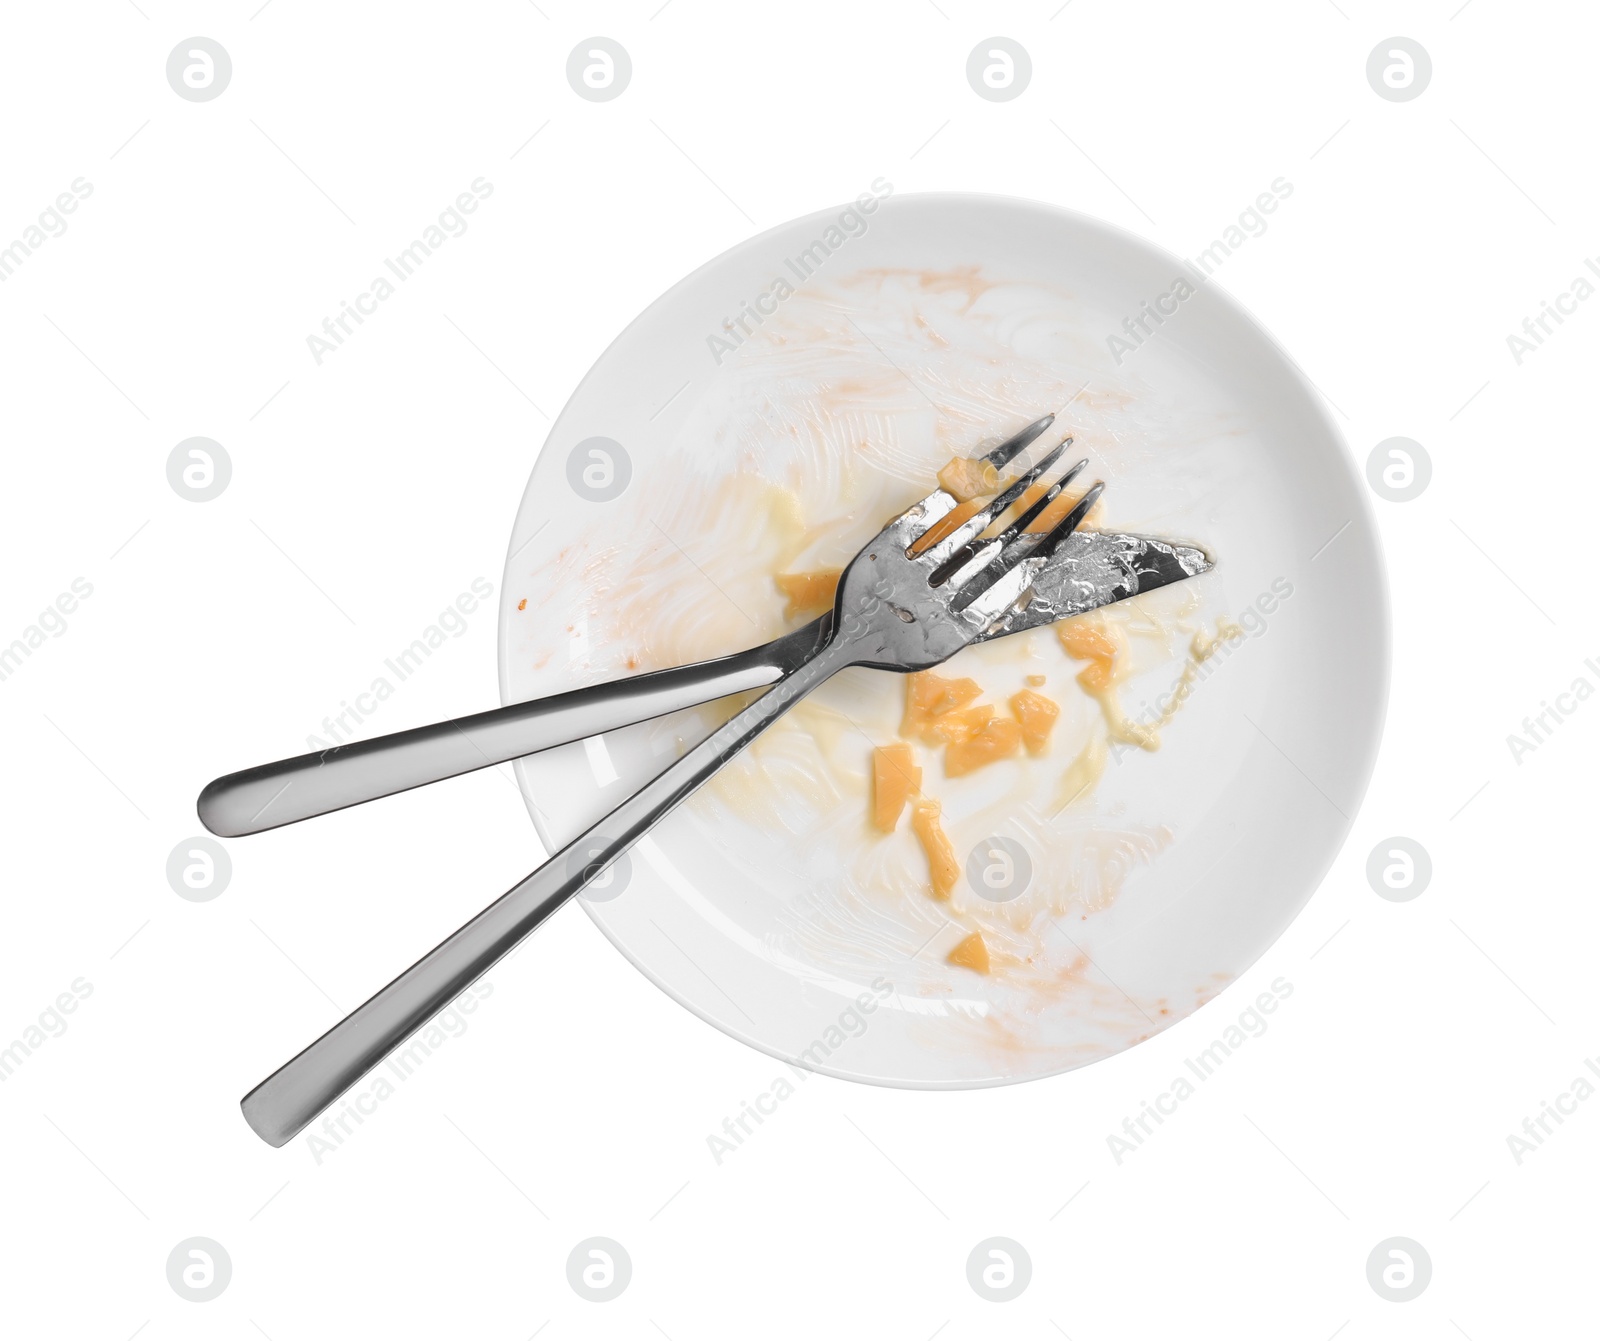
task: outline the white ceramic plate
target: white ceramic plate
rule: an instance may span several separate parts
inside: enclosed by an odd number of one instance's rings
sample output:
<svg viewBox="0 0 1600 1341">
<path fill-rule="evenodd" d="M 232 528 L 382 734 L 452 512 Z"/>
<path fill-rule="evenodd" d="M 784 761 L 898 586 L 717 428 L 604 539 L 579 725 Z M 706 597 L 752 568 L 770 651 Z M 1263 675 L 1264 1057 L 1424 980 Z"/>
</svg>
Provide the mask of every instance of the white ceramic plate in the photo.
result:
<svg viewBox="0 0 1600 1341">
<path fill-rule="evenodd" d="M 928 194 L 826 212 L 779 227 L 710 262 L 653 303 L 600 358 L 553 426 L 521 503 L 502 589 L 500 671 L 505 702 L 749 647 L 791 627 L 773 573 L 839 565 L 954 454 L 969 455 L 1050 408 L 1110 486 L 1095 525 L 1200 542 L 1218 562 L 1212 574 L 1105 612 L 1133 675 L 1118 692 L 1128 714 L 1149 721 L 1190 666 L 1191 690 L 1154 750 L 1111 748 L 1097 785 L 1063 808 L 1070 768 L 1109 728 L 1049 628 L 965 652 L 942 673 L 974 676 L 998 705 L 1034 674 L 1063 709 L 1048 754 L 945 779 L 937 752 L 918 746 L 921 767 L 971 876 L 945 904 L 929 896 L 927 863 L 907 827 L 876 837 L 866 822 L 869 747 L 895 739 L 904 678 L 859 670 L 840 677 L 638 846 L 610 889 L 582 899 L 602 931 L 662 989 L 721 1029 L 776 1056 L 844 1078 L 915 1087 L 987 1086 L 1052 1074 L 1107 1056 L 1152 1035 L 1219 993 L 1283 931 L 1327 871 L 1361 799 L 1380 739 L 1388 672 L 1387 599 L 1369 506 L 1337 431 L 1304 378 L 1252 318 L 1204 277 L 1126 233 L 1053 207 L 1004 198 Z M 725 703 L 523 760 L 518 767 L 543 842 L 562 846 L 722 719 Z M 996 960 L 988 976 L 945 962 L 950 947 L 976 929 Z M 1018 896 L 999 903 L 982 886 L 1018 850 L 1027 879 Z M 1238 629 L 1206 663 L 1192 661 L 1191 638 Z"/>
</svg>

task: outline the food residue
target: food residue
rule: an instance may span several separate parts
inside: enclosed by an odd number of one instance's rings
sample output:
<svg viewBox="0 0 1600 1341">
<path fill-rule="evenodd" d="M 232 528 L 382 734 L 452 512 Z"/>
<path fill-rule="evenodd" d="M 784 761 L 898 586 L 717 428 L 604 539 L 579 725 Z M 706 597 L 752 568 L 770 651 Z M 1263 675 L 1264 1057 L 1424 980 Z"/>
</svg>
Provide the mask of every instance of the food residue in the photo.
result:
<svg viewBox="0 0 1600 1341">
<path fill-rule="evenodd" d="M 1133 722 L 1128 719 L 1117 696 L 1116 687 L 1121 677 L 1118 666 L 1118 647 L 1101 621 L 1081 617 L 1058 624 L 1058 638 L 1064 650 L 1074 659 L 1089 663 L 1076 677 L 1078 684 L 1100 705 L 1106 724 L 1108 738 L 1153 752 L 1160 747 L 1159 723 L 1149 726 Z M 1100 770 L 1094 770 L 1093 779 L 1098 780 Z"/>
<path fill-rule="evenodd" d="M 1134 803 L 1122 776 L 1102 815 L 1096 809 L 1124 744 L 1155 750 L 1160 729 L 1207 675 L 1211 624 L 1195 635 L 1203 589 L 1189 600 L 1143 599 L 974 649 L 937 670 L 901 678 L 853 669 L 766 734 L 700 803 L 748 822 L 786 866 L 781 883 L 798 897 L 778 914 L 779 931 L 819 964 L 864 963 L 891 953 L 898 963 L 947 920 L 953 924 L 906 969 L 910 993 L 952 994 L 962 1010 L 1002 980 L 985 1021 L 1011 1026 L 1012 989 L 1042 991 L 1055 1003 L 1084 987 L 1051 921 L 1110 906 L 1130 872 L 1173 840 Z M 977 278 L 937 283 L 895 275 L 874 281 L 888 297 L 911 285 L 911 310 L 928 303 L 902 347 L 920 376 L 916 391 L 832 306 L 798 298 L 740 349 L 740 359 L 768 380 L 727 382 L 728 404 L 710 396 L 684 433 L 715 438 L 723 480 L 668 458 L 634 491 L 639 528 L 655 515 L 681 544 L 678 553 L 654 545 L 636 570 L 597 546 L 563 559 L 569 571 L 606 578 L 603 620 L 587 631 L 597 649 L 632 637 L 645 668 L 703 660 L 813 619 L 834 605 L 842 566 L 883 518 L 928 492 L 934 475 L 955 505 L 911 547 L 923 551 L 969 521 L 1006 485 L 1012 468 L 947 456 L 971 438 L 976 410 L 1039 384 L 1041 405 L 1053 373 L 1019 375 L 1010 309 L 975 307 Z M 1111 386 L 1074 399 L 1082 455 L 1106 454 L 1112 468 L 1140 460 L 1159 424 L 1136 423 L 1123 441 L 1127 394 Z M 982 837 L 1006 834 L 1032 850 L 1034 878 L 1014 900 L 997 900 L 967 856 Z M 1046 531 L 1081 502 L 1083 490 L 1068 485 L 1029 526 Z M 738 555 L 722 601 L 703 582 L 722 555 Z M 650 747 L 684 749 L 690 727 L 651 726 Z M 1043 496 L 1035 483 L 988 530 L 992 535 Z M 569 655 L 584 673 L 617 667 L 582 661 L 582 632 Z M 992 976 L 953 987 L 951 968 Z M 1134 1023 L 1145 1030 L 1154 1005 Z"/>
<path fill-rule="evenodd" d="M 1116 657 L 1116 645 L 1100 626 L 1081 617 L 1058 624 L 1058 639 L 1069 657 L 1091 663 L 1091 669 L 1100 668 L 1096 683 L 1101 679 L 1109 683 L 1111 667 Z M 1086 683 L 1084 679 L 1085 672 L 1079 675 L 1079 683 Z"/>
<path fill-rule="evenodd" d="M 893 832 L 908 800 L 921 789 L 921 769 L 915 763 L 911 746 L 903 742 L 875 748 L 873 756 L 873 825 L 882 832 Z"/>
<path fill-rule="evenodd" d="M 774 579 L 787 601 L 784 616 L 789 619 L 801 614 L 819 614 L 833 607 L 837 585 L 842 572 L 838 568 L 810 572 L 777 574 Z"/>
<path fill-rule="evenodd" d="M 912 810 L 912 826 L 927 855 L 934 898 L 947 901 L 959 880 L 960 870 L 950 839 L 941 825 L 941 804 L 937 800 L 921 797 L 914 804 Z"/>
<path fill-rule="evenodd" d="M 945 753 L 945 773 L 947 777 L 963 776 L 979 768 L 1017 754 L 1022 744 L 1023 728 L 1015 718 L 992 716 L 979 730 L 947 745 Z"/>
<path fill-rule="evenodd" d="M 954 965 L 967 968 L 982 974 L 988 974 L 990 970 L 990 961 L 987 946 L 980 933 L 974 932 L 967 936 L 954 947 L 946 957 L 947 962 Z"/>
<path fill-rule="evenodd" d="M 963 873 L 943 820 L 941 801 L 922 792 L 923 770 L 915 763 L 912 742 L 943 748 L 943 777 L 954 780 L 1022 754 L 1035 758 L 1047 755 L 1063 707 L 1039 690 L 1050 677 L 1035 673 L 1024 676 L 1027 686 L 1006 699 L 1007 714 L 984 699 L 984 687 L 973 677 L 946 677 L 927 670 L 905 676 L 905 704 L 897 743 L 873 747 L 870 823 L 882 834 L 893 833 L 908 802 L 912 810 L 911 826 L 928 862 L 930 895 L 948 903 Z M 1192 639 L 1184 671 L 1160 719 L 1150 724 L 1129 721 L 1118 697 L 1119 685 L 1129 672 L 1124 632 L 1099 618 L 1079 616 L 1057 625 L 1056 638 L 1069 659 L 1087 664 L 1075 675 L 1077 685 L 1100 705 L 1106 728 L 1085 742 L 1059 780 L 1059 808 L 1092 793 L 1104 773 L 1111 742 L 1132 743 L 1150 751 L 1159 747 L 1159 733 L 1188 696 L 1199 665 L 1232 630 L 1224 620 L 1215 639 L 1200 631 Z M 950 964 L 990 973 L 989 948 L 975 929 L 947 956 Z"/>
<path fill-rule="evenodd" d="M 1046 752 L 1050 734 L 1060 714 L 1060 707 L 1050 699 L 1030 689 L 1025 689 L 1008 700 L 1014 716 L 1020 724 L 1022 739 L 1030 755 L 1037 756 Z M 1029 681 L 1037 679 L 1042 682 L 1044 677 L 1029 677 Z"/>
<path fill-rule="evenodd" d="M 981 686 L 972 678 L 947 679 L 931 671 L 911 673 L 906 678 L 906 708 L 900 730 L 902 736 L 924 740 L 928 743 L 940 743 L 942 737 L 925 735 L 934 719 L 959 709 L 982 694 Z"/>
<path fill-rule="evenodd" d="M 985 459 L 954 457 L 938 472 L 938 481 L 942 489 L 954 497 L 958 503 L 968 503 L 982 496 L 996 493 L 999 481 L 997 468 Z"/>
<path fill-rule="evenodd" d="M 979 497 L 960 504 L 931 527 L 911 545 L 910 550 L 913 554 L 920 553 L 943 539 L 983 508 L 986 499 Z"/>
<path fill-rule="evenodd" d="M 996 716 L 996 708 L 990 704 L 978 704 L 967 708 L 950 711 L 934 716 L 923 729 L 922 738 L 929 743 L 942 743 L 948 746 L 967 741 L 985 729 Z"/>
</svg>

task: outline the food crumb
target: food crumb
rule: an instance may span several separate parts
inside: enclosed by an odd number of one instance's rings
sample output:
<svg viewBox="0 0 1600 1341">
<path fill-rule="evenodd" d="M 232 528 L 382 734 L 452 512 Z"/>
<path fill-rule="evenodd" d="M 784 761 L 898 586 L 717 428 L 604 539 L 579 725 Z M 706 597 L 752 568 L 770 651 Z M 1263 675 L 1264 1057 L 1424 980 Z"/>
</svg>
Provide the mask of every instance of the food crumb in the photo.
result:
<svg viewBox="0 0 1600 1341">
<path fill-rule="evenodd" d="M 923 738 L 930 744 L 940 743 L 940 736 L 931 733 L 931 723 L 934 718 L 956 711 L 980 696 L 982 689 L 972 678 L 948 679 L 929 671 L 912 673 L 906 677 L 906 705 L 899 734 L 911 738 Z"/>
<path fill-rule="evenodd" d="M 518 611 L 522 611 L 525 610 L 527 603 L 527 598 L 522 598 L 519 602 L 517 606 Z"/>
<path fill-rule="evenodd" d="M 988 704 L 980 704 L 967 708 L 943 713 L 932 720 L 923 733 L 923 739 L 930 743 L 956 744 L 970 739 L 984 729 L 998 715 L 995 706 Z"/>
<path fill-rule="evenodd" d="M 775 574 L 775 582 L 787 600 L 784 618 L 792 618 L 801 613 L 820 613 L 832 607 L 841 570 L 828 569 L 811 572 Z"/>
<path fill-rule="evenodd" d="M 1047 751 L 1050 734 L 1060 714 L 1060 708 L 1054 701 L 1031 690 L 1023 690 L 1008 700 L 1014 716 L 1021 725 L 1022 738 L 1029 754 L 1037 756 Z"/>
<path fill-rule="evenodd" d="M 1013 719 L 996 716 L 985 723 L 979 730 L 963 739 L 952 741 L 946 748 L 944 761 L 946 777 L 963 776 L 991 763 L 1013 756 L 1019 752 L 1023 737 L 1023 726 Z"/>
<path fill-rule="evenodd" d="M 1058 638 L 1064 650 L 1073 659 L 1089 661 L 1112 661 L 1116 653 L 1116 645 L 1105 632 L 1094 624 L 1078 618 L 1058 624 Z"/>
<path fill-rule="evenodd" d="M 1112 662 L 1097 659 L 1077 675 L 1076 679 L 1086 692 L 1093 696 L 1103 694 L 1112 686 Z"/>
<path fill-rule="evenodd" d="M 914 803 L 912 813 L 912 825 L 928 857 L 933 897 L 941 901 L 948 900 L 959 879 L 960 870 L 951 841 L 941 825 L 941 804 L 936 800 L 921 798 Z"/>
<path fill-rule="evenodd" d="M 885 833 L 893 832 L 908 800 L 919 791 L 921 784 L 921 769 L 915 763 L 911 746 L 901 743 L 875 747 L 873 754 L 873 778 L 872 819 L 875 828 Z"/>
<path fill-rule="evenodd" d="M 947 956 L 947 962 L 954 965 L 968 968 L 979 973 L 986 974 L 990 973 L 990 961 L 986 945 L 980 933 L 974 931 L 956 945 Z"/>
<path fill-rule="evenodd" d="M 982 458 L 973 459 L 954 457 L 938 472 L 938 481 L 941 487 L 961 504 L 980 496 L 994 493 L 998 484 L 998 472 L 995 466 Z"/>
</svg>

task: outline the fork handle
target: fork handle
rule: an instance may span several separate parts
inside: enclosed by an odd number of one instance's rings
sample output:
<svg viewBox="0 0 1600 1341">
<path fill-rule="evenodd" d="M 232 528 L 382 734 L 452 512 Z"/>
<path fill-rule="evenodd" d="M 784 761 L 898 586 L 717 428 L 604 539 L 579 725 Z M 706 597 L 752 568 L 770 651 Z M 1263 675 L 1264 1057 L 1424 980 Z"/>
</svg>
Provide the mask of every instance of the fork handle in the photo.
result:
<svg viewBox="0 0 1600 1341">
<path fill-rule="evenodd" d="M 197 801 L 198 816 L 210 832 L 227 838 L 257 833 L 569 743 L 738 692 L 770 685 L 822 645 L 827 634 L 828 616 L 768 644 L 730 656 L 587 687 L 460 718 L 293 757 L 219 777 L 204 787 Z"/>
<path fill-rule="evenodd" d="M 246 1095 L 240 1106 L 249 1125 L 266 1143 L 281 1147 L 440 1009 L 488 970 L 556 910 L 711 778 L 724 764 L 793 705 L 855 659 L 843 639 L 828 644 L 554 856 Z"/>
</svg>

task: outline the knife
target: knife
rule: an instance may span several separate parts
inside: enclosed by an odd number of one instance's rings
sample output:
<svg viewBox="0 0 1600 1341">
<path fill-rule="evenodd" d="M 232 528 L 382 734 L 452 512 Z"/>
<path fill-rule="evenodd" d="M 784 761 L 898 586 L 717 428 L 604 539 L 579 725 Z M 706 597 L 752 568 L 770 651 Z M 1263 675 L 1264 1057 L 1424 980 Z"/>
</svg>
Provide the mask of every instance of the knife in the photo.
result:
<svg viewBox="0 0 1600 1341">
<path fill-rule="evenodd" d="M 281 760 L 219 777 L 203 788 L 197 803 L 199 818 L 210 832 L 227 838 L 261 832 L 583 739 L 738 692 L 770 686 L 808 659 L 828 638 L 832 611 L 815 621 L 762 646 L 724 657 L 581 688 L 480 713 Z M 1211 570 L 1213 563 L 1200 548 L 1131 534 L 1078 532 L 1071 535 L 1038 575 L 1020 607 L 980 641 L 1024 631 L 1139 595 Z"/>
</svg>

